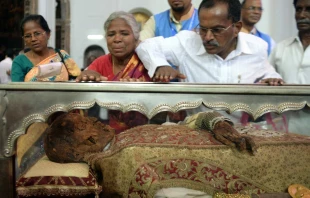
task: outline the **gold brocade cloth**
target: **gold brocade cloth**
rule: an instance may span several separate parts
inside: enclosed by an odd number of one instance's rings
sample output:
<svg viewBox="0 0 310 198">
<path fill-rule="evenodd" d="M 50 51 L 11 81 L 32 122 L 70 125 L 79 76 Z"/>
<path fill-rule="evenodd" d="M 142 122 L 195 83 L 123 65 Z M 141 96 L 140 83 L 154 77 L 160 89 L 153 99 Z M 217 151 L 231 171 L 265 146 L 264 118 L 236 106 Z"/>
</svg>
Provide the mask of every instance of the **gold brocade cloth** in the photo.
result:
<svg viewBox="0 0 310 198">
<path fill-rule="evenodd" d="M 116 135 L 109 150 L 100 153 L 89 155 L 87 159 L 89 163 L 102 177 L 103 191 L 106 195 L 116 193 L 125 197 L 153 197 L 158 189 L 170 187 L 183 187 L 203 191 L 211 195 L 216 192 L 250 194 L 286 192 L 289 185 L 297 183 L 310 187 L 310 137 L 294 134 L 270 131 L 245 130 L 241 132 L 252 136 L 259 146 L 257 154 L 253 156 L 246 151 L 242 152 L 223 145 L 215 140 L 211 134 L 206 131 L 193 130 L 185 126 L 173 125 L 174 126 L 146 125 L 127 130 L 123 133 Z"/>
</svg>

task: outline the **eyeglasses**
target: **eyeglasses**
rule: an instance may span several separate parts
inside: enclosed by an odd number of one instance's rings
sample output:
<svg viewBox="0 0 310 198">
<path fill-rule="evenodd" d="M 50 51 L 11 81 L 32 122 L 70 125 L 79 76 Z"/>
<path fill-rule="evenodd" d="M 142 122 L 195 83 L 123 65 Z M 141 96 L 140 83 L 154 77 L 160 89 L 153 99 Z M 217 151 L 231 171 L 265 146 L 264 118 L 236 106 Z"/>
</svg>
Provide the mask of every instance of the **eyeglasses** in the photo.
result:
<svg viewBox="0 0 310 198">
<path fill-rule="evenodd" d="M 45 31 L 43 32 L 35 32 L 32 34 L 28 34 L 23 36 L 22 38 L 26 40 L 28 40 L 32 39 L 32 35 L 34 38 L 38 38 L 44 35 L 46 32 Z"/>
<path fill-rule="evenodd" d="M 296 13 L 300 13 L 304 11 L 306 13 L 310 13 L 310 7 L 309 6 L 307 7 L 303 7 L 299 6 L 301 7 L 296 7 Z"/>
<path fill-rule="evenodd" d="M 195 29 L 196 33 L 197 33 L 202 36 L 205 37 L 209 30 L 210 30 L 214 36 L 218 36 L 222 34 L 227 30 L 234 25 L 234 23 L 229 26 L 225 28 L 221 27 L 215 28 L 205 28 L 198 25 Z"/>
<path fill-rule="evenodd" d="M 263 10 L 263 9 L 264 8 L 260 7 L 251 6 L 247 8 L 242 8 L 247 10 L 250 11 L 256 11 L 256 10 L 260 12 L 264 11 Z"/>
</svg>

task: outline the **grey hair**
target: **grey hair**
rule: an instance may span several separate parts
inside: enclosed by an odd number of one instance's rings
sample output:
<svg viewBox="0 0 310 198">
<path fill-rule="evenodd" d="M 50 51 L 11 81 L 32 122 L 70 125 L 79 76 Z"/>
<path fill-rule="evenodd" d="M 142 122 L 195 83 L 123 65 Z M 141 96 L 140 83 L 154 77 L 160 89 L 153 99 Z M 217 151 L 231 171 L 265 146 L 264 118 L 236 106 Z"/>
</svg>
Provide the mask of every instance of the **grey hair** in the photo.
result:
<svg viewBox="0 0 310 198">
<path fill-rule="evenodd" d="M 108 26 L 109 28 L 111 22 L 115 19 L 121 19 L 125 20 L 125 21 L 131 28 L 133 32 L 135 40 L 139 40 L 140 30 L 140 26 L 132 14 L 122 11 L 116 11 L 111 14 L 105 22 L 104 25 L 104 31 L 107 32 Z"/>
</svg>

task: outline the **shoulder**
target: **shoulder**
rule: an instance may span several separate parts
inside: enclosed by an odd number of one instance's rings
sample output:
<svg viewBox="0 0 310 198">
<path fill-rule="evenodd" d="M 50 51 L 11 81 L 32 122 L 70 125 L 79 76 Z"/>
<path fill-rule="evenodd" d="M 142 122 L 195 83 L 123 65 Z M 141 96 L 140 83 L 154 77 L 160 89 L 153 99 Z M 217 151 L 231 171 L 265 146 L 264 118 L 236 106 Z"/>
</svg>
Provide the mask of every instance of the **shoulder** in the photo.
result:
<svg viewBox="0 0 310 198">
<path fill-rule="evenodd" d="M 112 62 L 111 61 L 111 55 L 109 54 L 104 55 L 100 56 L 93 61 L 89 67 L 90 68 L 95 68 L 102 67 L 104 64 Z"/>
<path fill-rule="evenodd" d="M 264 49 L 262 50 L 267 50 L 268 44 L 265 40 L 261 39 L 261 38 L 254 35 L 241 32 L 238 35 L 239 41 L 240 41 L 248 47 L 253 51 L 258 51 Z"/>
<path fill-rule="evenodd" d="M 296 41 L 297 43 L 297 39 L 295 35 L 295 37 L 290 37 L 284 40 L 283 40 L 276 45 L 282 47 L 287 46 L 295 42 Z"/>
<path fill-rule="evenodd" d="M 13 61 L 13 63 L 16 62 L 23 62 L 29 59 L 27 57 L 25 54 L 21 54 L 17 56 L 16 56 Z"/>
<path fill-rule="evenodd" d="M 168 16 L 170 12 L 169 8 L 168 10 L 166 10 L 162 12 L 158 13 L 154 15 L 154 18 L 159 18 L 157 17 L 163 16 L 168 14 Z"/>
<path fill-rule="evenodd" d="M 95 62 L 101 62 L 110 61 L 111 54 L 108 54 L 100 56 L 93 61 Z"/>
<path fill-rule="evenodd" d="M 180 31 L 177 35 L 176 33 L 176 37 L 180 37 L 178 38 L 182 39 L 190 40 L 195 39 L 193 40 L 197 39 L 201 39 L 197 33 L 191 30 L 184 30 Z"/>
</svg>

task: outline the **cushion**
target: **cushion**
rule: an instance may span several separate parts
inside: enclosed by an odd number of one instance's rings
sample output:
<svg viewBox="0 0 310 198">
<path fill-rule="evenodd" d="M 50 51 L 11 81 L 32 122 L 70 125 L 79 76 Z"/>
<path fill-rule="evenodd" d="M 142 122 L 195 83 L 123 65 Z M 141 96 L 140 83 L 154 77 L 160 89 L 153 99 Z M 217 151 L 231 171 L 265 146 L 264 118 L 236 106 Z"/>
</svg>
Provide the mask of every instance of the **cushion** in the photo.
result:
<svg viewBox="0 0 310 198">
<path fill-rule="evenodd" d="M 92 194 L 98 195 L 101 191 L 101 186 L 98 184 L 94 175 L 87 164 L 83 163 L 70 163 L 62 164 L 53 162 L 48 159 L 47 156 L 43 156 L 40 160 L 31 167 L 27 172 L 20 176 L 16 183 L 16 189 L 18 196 L 70 196 L 68 197 L 77 196 Z"/>
</svg>

